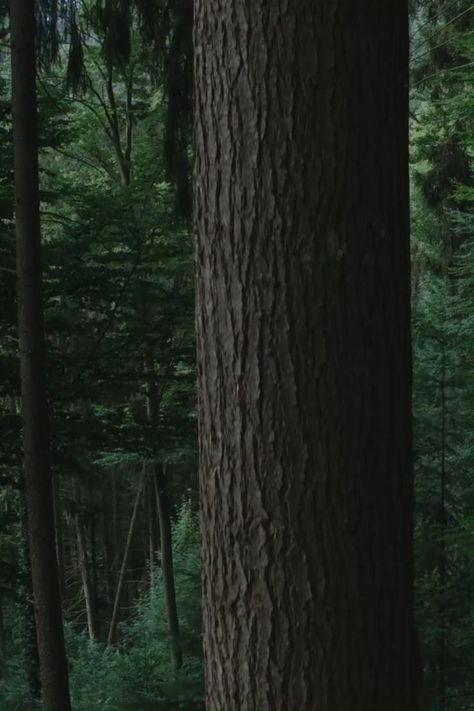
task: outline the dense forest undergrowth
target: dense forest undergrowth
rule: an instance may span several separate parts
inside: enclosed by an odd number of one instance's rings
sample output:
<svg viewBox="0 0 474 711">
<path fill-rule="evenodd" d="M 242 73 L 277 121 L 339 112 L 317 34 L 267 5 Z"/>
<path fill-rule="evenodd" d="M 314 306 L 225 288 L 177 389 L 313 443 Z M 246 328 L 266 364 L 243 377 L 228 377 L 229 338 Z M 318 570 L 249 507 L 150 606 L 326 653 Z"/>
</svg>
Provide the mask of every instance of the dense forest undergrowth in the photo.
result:
<svg viewBox="0 0 474 711">
<path fill-rule="evenodd" d="M 189 107 L 189 26 L 172 10 L 159 27 L 166 51 L 161 56 L 132 12 L 131 46 L 126 57 L 110 62 L 118 47 L 86 1 L 87 25 L 70 25 L 55 62 L 44 61 L 38 74 L 41 209 L 45 296 L 45 320 L 56 543 L 72 702 L 74 711 L 204 709 L 198 507 L 193 254 L 189 217 L 190 126 Z M 412 309 L 416 498 L 416 583 L 418 627 L 424 674 L 423 708 L 443 711 L 471 709 L 473 697 L 473 410 L 473 259 L 472 6 L 459 2 L 418 2 L 411 18 L 411 179 Z M 20 385 L 17 362 L 11 77 L 7 7 L 0 3 L 0 170 L 0 711 L 34 709 L 40 696 L 39 665 L 35 634 L 21 459 Z"/>
</svg>

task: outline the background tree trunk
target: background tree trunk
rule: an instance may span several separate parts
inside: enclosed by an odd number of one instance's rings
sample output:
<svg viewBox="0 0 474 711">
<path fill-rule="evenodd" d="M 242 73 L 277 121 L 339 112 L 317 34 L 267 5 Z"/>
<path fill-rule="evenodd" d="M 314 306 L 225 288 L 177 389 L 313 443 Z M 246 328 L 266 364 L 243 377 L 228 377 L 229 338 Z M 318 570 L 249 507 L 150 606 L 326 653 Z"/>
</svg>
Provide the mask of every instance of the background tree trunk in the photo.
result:
<svg viewBox="0 0 474 711">
<path fill-rule="evenodd" d="M 145 479 L 145 469 L 143 475 L 139 483 L 133 507 L 126 541 L 123 554 L 122 563 L 118 579 L 117 584 L 112 615 L 109 631 L 107 644 L 111 646 L 116 643 L 117 627 L 119 621 L 120 605 L 124 591 L 125 578 L 127 570 L 127 566 L 130 554 L 132 540 L 135 529 L 138 511 L 142 495 Z"/>
<path fill-rule="evenodd" d="M 154 465 L 154 482 L 159 523 L 160 537 L 161 571 L 163 580 L 165 603 L 170 637 L 172 662 L 175 670 L 179 670 L 183 663 L 183 659 L 180 642 L 179 620 L 178 616 L 174 572 L 170 507 L 167 492 L 167 484 L 164 466 Z"/>
<path fill-rule="evenodd" d="M 419 678 L 413 594 L 410 290 L 408 179 L 408 23 L 406 2 L 289 0 L 285 3 L 197 0 L 195 6 L 195 193 L 198 357 L 204 606 L 204 646 L 208 711 L 291 709 L 396 711 L 417 709 Z"/>
<path fill-rule="evenodd" d="M 446 614 L 447 610 L 446 585 L 447 562 L 446 555 L 447 511 L 446 504 L 447 482 L 446 457 L 447 415 L 446 388 L 446 347 L 444 341 L 441 345 L 441 379 L 439 384 L 440 390 L 440 414 L 441 418 L 440 457 L 440 491 L 439 524 L 440 549 L 439 554 L 439 679 L 438 683 L 439 705 L 439 711 L 445 711 L 447 706 L 446 691 Z"/>
<path fill-rule="evenodd" d="M 6 653 L 5 655 L 6 647 L 6 637 L 4 619 L 3 606 L 3 601 L 1 601 L 0 610 L 0 681 L 4 675 L 5 663 Z"/>
<path fill-rule="evenodd" d="M 156 497 L 156 504 L 158 516 L 160 541 L 161 568 L 168 625 L 170 635 L 171 655 L 174 667 L 176 671 L 181 668 L 183 661 L 180 639 L 179 625 L 174 574 L 171 517 L 171 509 L 169 491 L 169 484 L 165 472 L 165 465 L 154 462 L 152 479 Z M 160 400 L 160 394 L 156 385 L 154 360 L 152 348 L 150 347 L 146 351 L 145 364 L 145 370 L 147 374 L 147 413 L 149 421 L 157 426 Z"/>
<path fill-rule="evenodd" d="M 15 209 L 17 248 L 17 281 L 24 459 L 29 542 L 43 701 L 43 707 L 49 711 L 68 711 L 70 707 L 67 666 L 63 635 L 62 619 L 55 540 L 52 482 L 49 458 L 49 443 L 45 370 L 42 294 L 41 242 L 39 208 L 35 42 L 35 0 L 16 0 L 10 5 L 12 53 L 12 90 L 15 190 Z"/>
<path fill-rule="evenodd" d="M 90 569 L 85 542 L 84 530 L 78 513 L 76 513 L 75 518 L 76 535 L 78 552 L 78 559 L 83 591 L 86 613 L 88 634 L 91 641 L 95 641 L 98 637 L 96 629 L 95 616 L 95 600 L 93 592 L 93 586 L 91 580 Z"/>
<path fill-rule="evenodd" d="M 58 565 L 58 576 L 61 600 L 61 601 L 65 601 L 66 592 L 64 562 L 64 552 L 63 529 L 61 507 L 61 497 L 60 482 L 59 478 L 53 476 L 52 480 L 53 494 L 54 517 L 56 550 Z"/>
</svg>

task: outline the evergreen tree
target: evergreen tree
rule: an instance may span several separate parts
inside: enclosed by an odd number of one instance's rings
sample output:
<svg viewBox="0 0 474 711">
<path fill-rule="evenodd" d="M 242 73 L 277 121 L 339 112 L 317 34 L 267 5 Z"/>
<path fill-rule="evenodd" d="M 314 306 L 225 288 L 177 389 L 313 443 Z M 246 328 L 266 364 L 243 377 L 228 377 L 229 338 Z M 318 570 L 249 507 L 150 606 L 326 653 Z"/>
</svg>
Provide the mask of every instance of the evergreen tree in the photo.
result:
<svg viewBox="0 0 474 711">
<path fill-rule="evenodd" d="M 470 150 L 472 9 L 469 3 L 461 1 L 441 4 L 421 3 L 412 26 L 412 105 L 415 119 L 412 126 L 412 167 L 413 181 L 412 250 L 414 298 L 415 390 L 414 394 L 417 492 L 416 545 L 418 592 L 418 617 L 425 675 L 425 704 L 428 708 L 447 709 L 468 708 L 473 687 L 469 651 L 472 647 L 471 605 L 472 587 L 472 554 L 470 513 L 472 503 L 472 427 L 470 413 L 472 393 L 472 261 L 471 257 L 472 211 L 468 196 L 472 180 L 472 154 Z"/>
</svg>

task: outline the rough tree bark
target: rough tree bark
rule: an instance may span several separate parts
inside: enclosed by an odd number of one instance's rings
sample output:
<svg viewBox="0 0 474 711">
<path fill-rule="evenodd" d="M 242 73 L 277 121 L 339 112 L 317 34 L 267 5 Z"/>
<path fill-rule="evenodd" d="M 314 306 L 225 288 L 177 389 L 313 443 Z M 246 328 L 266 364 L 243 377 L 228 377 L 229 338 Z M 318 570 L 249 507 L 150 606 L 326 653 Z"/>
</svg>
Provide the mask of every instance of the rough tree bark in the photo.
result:
<svg viewBox="0 0 474 711">
<path fill-rule="evenodd" d="M 406 0 L 384 3 L 377 0 L 287 0 L 283 2 L 195 0 L 195 202 L 201 493 L 203 544 L 204 640 L 207 710 L 415 711 L 418 703 L 419 667 L 414 620 L 412 521 L 413 517 L 407 106 L 408 37 Z"/>
<path fill-rule="evenodd" d="M 70 710 L 67 663 L 64 644 L 55 539 L 53 497 L 49 450 L 42 300 L 41 242 L 39 208 L 36 86 L 35 31 L 35 0 L 16 0 L 10 4 L 12 55 L 12 88 L 17 256 L 17 288 L 19 323 L 19 339 L 25 483 L 28 523 L 28 531 L 42 689 L 43 707 L 49 711 L 66 711 Z"/>
</svg>

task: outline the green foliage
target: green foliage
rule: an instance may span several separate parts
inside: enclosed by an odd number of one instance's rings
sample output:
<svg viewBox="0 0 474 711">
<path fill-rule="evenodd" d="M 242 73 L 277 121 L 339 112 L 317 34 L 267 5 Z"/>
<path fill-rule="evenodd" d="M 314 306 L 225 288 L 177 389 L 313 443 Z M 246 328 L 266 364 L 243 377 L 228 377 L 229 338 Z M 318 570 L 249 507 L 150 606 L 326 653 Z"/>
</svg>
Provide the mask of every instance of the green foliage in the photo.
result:
<svg viewBox="0 0 474 711">
<path fill-rule="evenodd" d="M 474 446 L 472 417 L 474 321 L 473 309 L 472 212 L 473 159 L 469 131 L 472 96 L 465 88 L 470 81 L 471 42 L 469 8 L 462 0 L 433 9 L 430 3 L 423 5 L 414 27 L 412 106 L 415 114 L 412 135 L 413 188 L 412 196 L 413 324 L 414 370 L 415 456 L 417 504 L 415 538 L 416 550 L 417 610 L 424 674 L 424 704 L 427 709 L 467 709 L 473 692 L 472 653 L 474 638 L 472 607 L 474 540 L 472 523 L 472 508 L 474 488 Z"/>
<path fill-rule="evenodd" d="M 0 680 L 0 706 L 3 711 L 28 711 L 33 708 L 27 677 L 25 663 L 23 657 L 19 652 L 20 647 L 19 643 L 14 653 L 9 655 L 8 659 L 5 661 Z"/>
<path fill-rule="evenodd" d="M 199 708 L 203 696 L 202 681 L 200 593 L 199 546 L 198 525 L 189 502 L 184 502 L 173 528 L 173 545 L 179 621 L 184 663 L 178 673 L 173 670 L 170 654 L 170 645 L 159 560 L 154 570 L 153 585 L 145 589 L 136 607 L 134 616 L 129 623 L 122 625 L 122 642 L 117 648 L 111 649 L 90 641 L 81 633 L 75 632 L 71 625 L 67 627 L 68 652 L 71 664 L 71 685 L 73 701 L 76 711 L 129 710 L 162 709 Z"/>
<path fill-rule="evenodd" d="M 415 387 L 415 427 L 417 495 L 416 548 L 418 614 L 425 671 L 426 694 L 433 699 L 440 697 L 440 674 L 446 681 L 446 694 L 453 706 L 471 693 L 470 655 L 474 642 L 471 599 L 473 561 L 473 542 L 471 514 L 474 474 L 472 466 L 474 447 L 471 410 L 472 406 L 471 382 L 474 317 L 469 307 L 472 302 L 471 274 L 464 259 L 454 278 L 452 274 L 425 273 L 419 285 L 414 307 Z"/>
<path fill-rule="evenodd" d="M 37 707 L 38 701 L 39 688 L 38 675 L 39 671 L 36 653 L 36 644 L 32 602 L 29 600 L 25 577 L 20 567 L 13 579 L 16 583 L 15 590 L 9 592 L 8 596 L 2 595 L 2 617 L 3 655 L 1 659 L 0 688 L 0 708 L 4 711 L 26 711 Z M 20 545 L 24 546 L 24 541 L 20 541 Z M 21 561 L 24 567 L 26 561 Z"/>
<path fill-rule="evenodd" d="M 468 709 L 473 692 L 472 653 L 474 642 L 472 611 L 474 536 L 472 509 L 474 498 L 473 348 L 474 344 L 472 210 L 473 182 L 472 121 L 472 8 L 467 0 L 439 3 L 429 0 L 420 0 L 412 24 L 412 135 L 411 148 L 413 185 L 412 196 L 412 233 L 415 459 L 417 505 L 415 534 L 418 625 L 424 669 L 424 707 L 431 709 Z"/>
<path fill-rule="evenodd" d="M 153 527 L 157 547 L 157 510 L 149 490 L 140 510 L 125 581 L 119 645 L 115 650 L 104 649 L 130 515 L 130 498 L 135 497 L 138 478 L 146 462 L 166 462 L 168 497 L 178 504 L 196 489 L 196 416 L 195 412 L 192 243 L 187 227 L 175 212 L 175 191 L 167 181 L 163 155 L 166 108 L 162 91 L 149 78 L 147 53 L 137 36 L 127 64 L 118 69 L 104 62 L 100 35 L 83 42 L 81 62 L 87 86 L 81 95 L 71 95 L 61 62 L 51 67 L 39 77 L 41 198 L 46 332 L 48 353 L 48 380 L 51 409 L 52 457 L 56 495 L 56 523 L 62 539 L 64 560 L 63 599 L 75 702 L 86 709 L 119 709 L 135 703 L 180 703 L 179 699 L 200 699 L 199 581 L 197 539 L 189 537 L 187 551 L 176 551 L 178 608 L 182 623 L 185 665 L 174 680 L 163 616 L 158 566 L 153 596 L 143 586 L 150 553 L 143 544 Z M 0 416 L 0 508 L 17 494 L 21 457 L 17 362 L 10 98 L 8 94 L 8 65 L 3 63 L 0 76 Z M 0 603 L 5 619 L 5 660 L 0 659 L 0 709 L 32 708 L 38 695 L 23 531 L 23 514 L 18 506 L 0 518 Z M 82 526 L 86 565 L 89 570 L 99 644 L 85 639 L 86 615 L 75 522 Z M 155 383 L 159 400 L 157 420 L 152 423 L 147 412 L 148 382 Z M 187 516 L 181 514 L 175 529 L 178 539 Z M 137 594 L 144 597 L 137 608 Z"/>
</svg>

